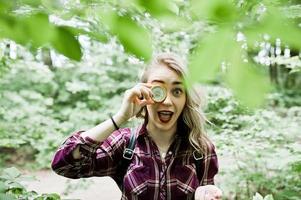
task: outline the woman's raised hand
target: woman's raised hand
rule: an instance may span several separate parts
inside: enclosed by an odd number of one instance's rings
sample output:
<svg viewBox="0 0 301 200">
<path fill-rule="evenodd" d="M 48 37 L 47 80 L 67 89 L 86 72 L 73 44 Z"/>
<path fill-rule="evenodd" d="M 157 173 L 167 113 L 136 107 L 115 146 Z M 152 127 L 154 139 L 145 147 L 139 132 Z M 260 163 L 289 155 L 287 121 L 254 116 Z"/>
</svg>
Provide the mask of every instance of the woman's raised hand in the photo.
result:
<svg viewBox="0 0 301 200">
<path fill-rule="evenodd" d="M 196 190 L 195 193 L 195 200 L 221 200 L 222 198 L 222 192 L 219 188 L 214 185 L 207 185 L 203 186 L 199 186 Z"/>
<path fill-rule="evenodd" d="M 151 97 L 152 95 L 151 89 L 152 85 L 147 83 L 139 83 L 132 88 L 127 90 L 126 91 L 124 95 L 121 107 L 117 115 L 122 116 L 123 120 L 127 121 L 129 119 L 136 115 L 141 109 L 143 107 L 148 104 L 153 104 L 154 102 Z"/>
</svg>

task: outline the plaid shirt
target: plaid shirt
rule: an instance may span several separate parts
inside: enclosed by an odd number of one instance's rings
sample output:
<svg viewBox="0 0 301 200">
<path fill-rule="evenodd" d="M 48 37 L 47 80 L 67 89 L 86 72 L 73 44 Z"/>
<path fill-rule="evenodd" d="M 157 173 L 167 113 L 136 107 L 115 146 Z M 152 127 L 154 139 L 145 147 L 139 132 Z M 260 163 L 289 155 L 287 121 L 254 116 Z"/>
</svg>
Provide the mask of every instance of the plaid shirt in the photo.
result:
<svg viewBox="0 0 301 200">
<path fill-rule="evenodd" d="M 210 145 L 211 147 L 208 153 L 204 158 L 201 165 L 202 180 L 198 180 L 196 172 L 196 167 L 194 158 L 192 155 L 193 150 L 186 137 L 186 139 L 178 133 L 174 141 L 169 149 L 165 159 L 161 159 L 157 146 L 149 136 L 146 130 L 146 126 L 142 125 L 137 131 L 137 139 L 133 158 L 130 163 L 123 180 L 122 200 L 163 200 L 194 199 L 194 193 L 197 187 L 201 185 L 214 184 L 214 177 L 218 170 L 218 163 L 213 144 Z M 129 141 L 131 132 L 129 128 L 125 128 L 114 132 L 104 141 L 100 143 L 95 141 L 88 137 L 85 138 L 81 137 L 80 132 L 75 133 L 65 141 L 56 153 L 52 162 L 52 168 L 57 174 L 71 178 L 78 178 L 96 176 L 109 176 L 116 180 L 118 179 L 116 171 L 118 164 L 123 158 L 123 151 Z M 71 152 L 79 145 L 81 155 L 81 159 L 74 159 Z"/>
</svg>

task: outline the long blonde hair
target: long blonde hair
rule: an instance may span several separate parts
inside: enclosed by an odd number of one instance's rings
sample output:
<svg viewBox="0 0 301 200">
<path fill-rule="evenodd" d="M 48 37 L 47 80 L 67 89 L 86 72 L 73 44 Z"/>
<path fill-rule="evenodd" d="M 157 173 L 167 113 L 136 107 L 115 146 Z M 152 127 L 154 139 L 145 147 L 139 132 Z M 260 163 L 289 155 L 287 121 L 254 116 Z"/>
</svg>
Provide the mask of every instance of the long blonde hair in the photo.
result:
<svg viewBox="0 0 301 200">
<path fill-rule="evenodd" d="M 197 89 L 191 86 L 192 87 L 186 85 L 186 102 L 181 115 L 178 120 L 178 125 L 180 121 L 180 123 L 186 125 L 188 129 L 188 136 L 189 142 L 193 148 L 203 155 L 207 155 L 207 153 L 210 147 L 210 142 L 206 134 L 205 129 L 205 124 L 207 120 L 201 108 L 203 104 L 204 98 L 201 98 L 201 96 Z M 175 71 L 180 77 L 184 79 L 185 83 L 187 83 L 187 66 L 182 59 L 178 56 L 172 53 L 160 53 L 155 56 L 149 65 L 147 65 L 142 74 L 140 81 L 145 84 L 148 80 L 148 75 L 152 68 L 162 65 L 166 66 Z M 147 120 L 148 117 L 146 107 L 144 107 L 137 115 L 137 117 L 143 117 Z"/>
</svg>

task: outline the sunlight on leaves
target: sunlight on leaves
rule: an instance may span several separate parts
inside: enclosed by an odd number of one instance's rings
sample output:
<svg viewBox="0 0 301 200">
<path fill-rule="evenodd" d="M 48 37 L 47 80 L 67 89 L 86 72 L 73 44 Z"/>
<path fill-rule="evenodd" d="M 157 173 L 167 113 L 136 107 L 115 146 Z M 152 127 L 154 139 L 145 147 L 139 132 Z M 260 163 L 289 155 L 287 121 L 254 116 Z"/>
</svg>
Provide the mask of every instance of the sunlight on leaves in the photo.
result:
<svg viewBox="0 0 301 200">
<path fill-rule="evenodd" d="M 177 5 L 173 3 L 169 0 L 151 0 L 153 1 L 145 0 L 136 0 L 136 4 L 143 7 L 147 12 L 156 17 L 164 15 L 169 15 L 173 13 L 177 13 L 178 11 Z"/>
<path fill-rule="evenodd" d="M 199 43 L 197 48 L 194 53 L 190 56 L 189 73 L 189 78 L 193 81 L 208 82 L 213 80 L 216 78 L 217 74 L 221 69 L 221 63 L 228 60 L 232 54 L 238 47 L 234 40 L 234 35 L 230 30 L 224 29 L 212 34 L 208 35 Z M 241 58 L 236 58 L 239 59 Z"/>
<path fill-rule="evenodd" d="M 206 1 L 192 0 L 190 8 L 191 12 L 191 16 L 194 18 L 198 18 L 207 20 L 223 24 L 224 23 L 234 22 L 237 18 L 237 9 L 233 3 L 234 2 L 232 2 L 228 0 L 216 0 Z"/>
<path fill-rule="evenodd" d="M 226 74 L 226 81 L 227 83 L 233 91 L 236 97 L 244 104 L 250 108 L 255 108 L 261 106 L 264 101 L 266 93 L 271 89 L 271 86 L 268 77 L 255 68 L 258 66 L 254 66 L 248 63 L 241 62 L 241 58 L 237 58 L 232 60 L 232 64 L 229 65 L 228 70 Z M 236 58 L 238 56 L 241 54 L 237 54 Z"/>
<path fill-rule="evenodd" d="M 152 43 L 150 35 L 146 29 L 140 25 L 128 15 L 121 16 L 114 12 L 107 11 L 100 13 L 100 17 L 103 21 L 108 27 L 113 34 L 115 34 L 123 46 L 126 52 L 131 53 L 144 60 L 147 61 L 151 58 L 152 52 Z"/>
<path fill-rule="evenodd" d="M 296 39 L 300 37 L 301 33 L 301 28 L 299 27 L 290 20 L 284 16 L 280 10 L 272 7 L 268 7 L 268 12 L 258 24 L 255 24 L 246 28 L 246 32 L 245 32 L 248 39 L 248 43 L 251 45 L 258 39 L 260 35 L 258 34 L 268 34 L 274 41 L 276 38 L 280 38 L 283 42 L 291 47 L 298 49 L 301 49 L 301 40 Z"/>
<path fill-rule="evenodd" d="M 30 39 L 26 37 L 30 36 L 31 41 L 35 47 L 38 47 L 43 45 L 49 41 L 51 40 L 55 33 L 55 30 L 53 25 L 49 23 L 48 17 L 47 15 L 42 13 L 38 13 L 27 18 L 25 16 L 24 20 L 20 21 L 19 23 L 23 25 L 24 35 L 24 40 Z M 39 27 L 39 29 L 37 32 L 37 27 Z"/>
</svg>

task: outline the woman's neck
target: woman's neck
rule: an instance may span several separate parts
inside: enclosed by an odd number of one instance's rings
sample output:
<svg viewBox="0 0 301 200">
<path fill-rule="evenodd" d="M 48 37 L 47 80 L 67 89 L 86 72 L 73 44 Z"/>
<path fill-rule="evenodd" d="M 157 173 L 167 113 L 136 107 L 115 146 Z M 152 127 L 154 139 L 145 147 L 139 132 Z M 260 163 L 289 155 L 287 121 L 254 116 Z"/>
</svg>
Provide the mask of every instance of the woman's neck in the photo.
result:
<svg viewBox="0 0 301 200">
<path fill-rule="evenodd" d="M 162 130 L 158 129 L 150 124 L 147 124 L 146 128 L 148 132 L 148 133 L 153 140 L 160 149 L 164 149 L 167 151 L 169 147 L 173 141 L 176 133 L 177 126 L 173 126 L 171 129 L 167 130 Z"/>
</svg>

